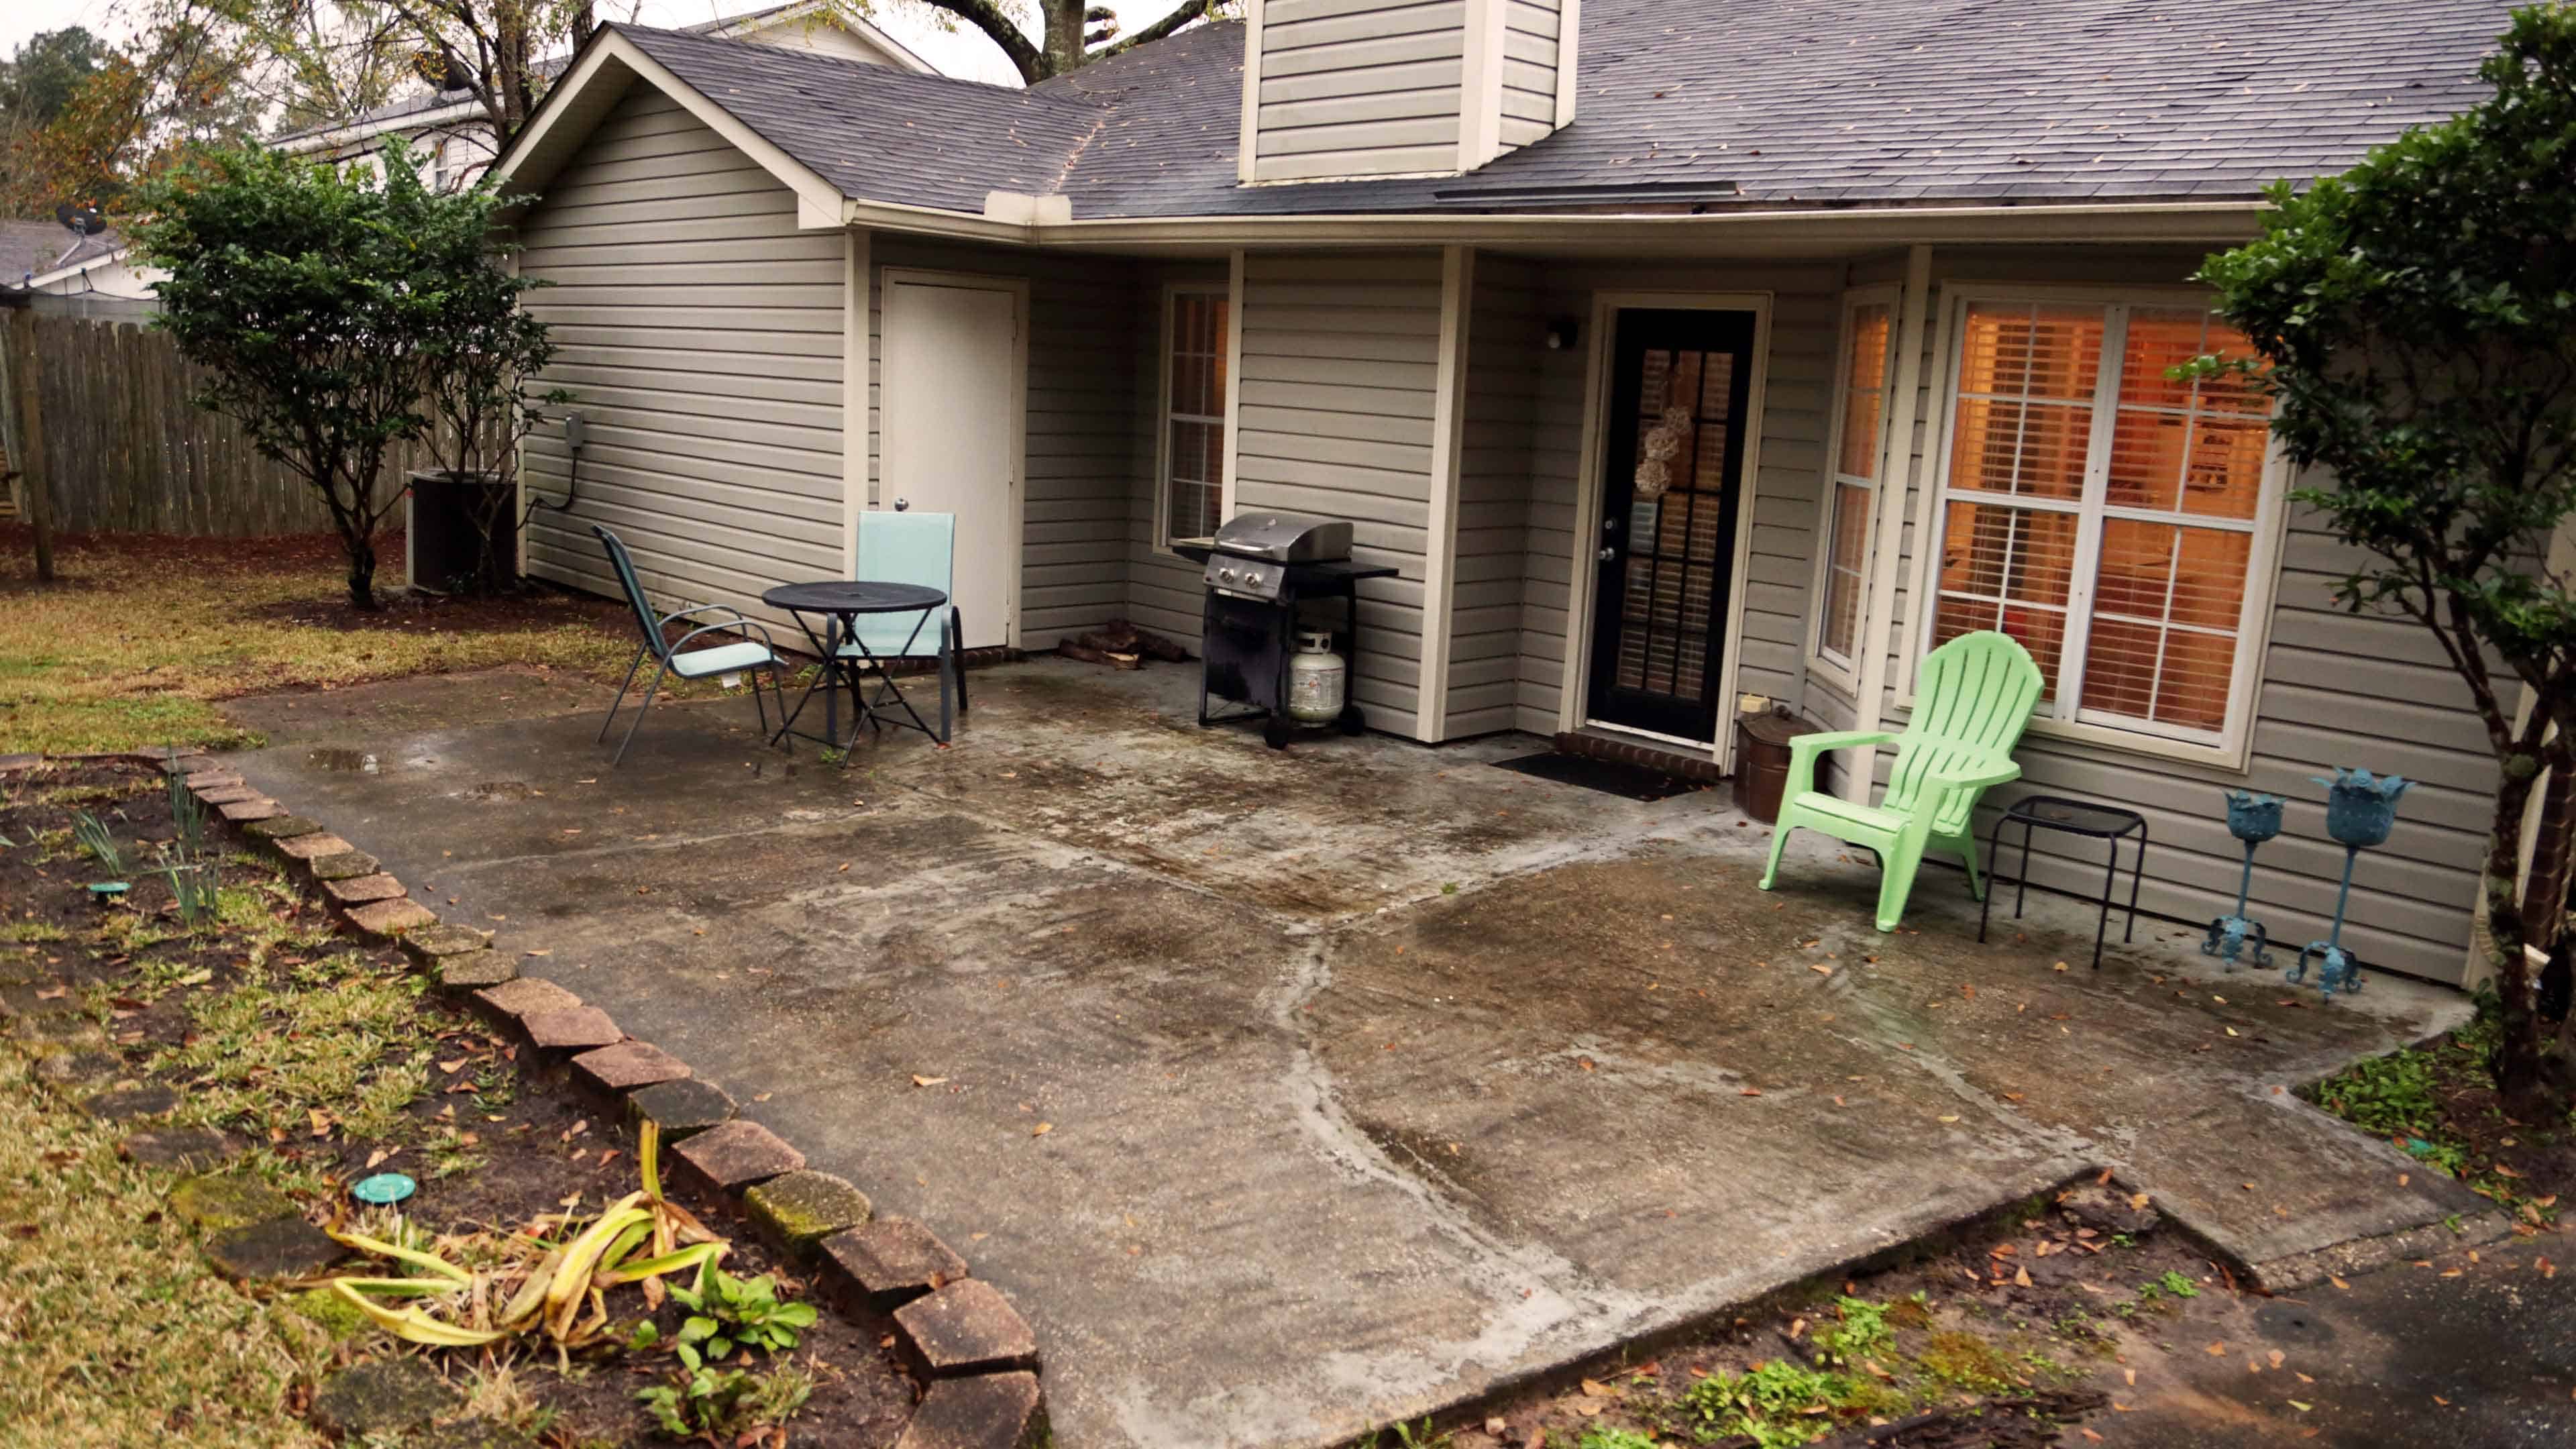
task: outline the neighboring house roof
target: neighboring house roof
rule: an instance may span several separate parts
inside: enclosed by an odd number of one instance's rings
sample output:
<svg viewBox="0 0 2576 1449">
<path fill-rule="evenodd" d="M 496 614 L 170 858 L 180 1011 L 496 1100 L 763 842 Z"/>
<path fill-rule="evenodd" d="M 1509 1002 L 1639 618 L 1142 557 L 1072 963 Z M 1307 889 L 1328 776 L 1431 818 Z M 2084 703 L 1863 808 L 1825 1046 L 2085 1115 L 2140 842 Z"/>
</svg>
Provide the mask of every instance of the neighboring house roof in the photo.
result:
<svg viewBox="0 0 2576 1449">
<path fill-rule="evenodd" d="M 1252 186 L 1237 185 L 1243 25 L 1203 24 L 1024 91 L 635 26 L 613 29 L 805 167 L 861 200 L 976 212 L 993 190 L 1069 198 L 1076 218 L 1580 210 L 1664 200 L 1712 208 L 2248 198 L 2270 181 L 2338 172 L 2409 126 L 2452 116 L 2484 95 L 2475 68 L 2506 25 L 2509 0 L 1632 0 L 1591 0 L 1582 7 L 1578 117 L 1568 127 L 1465 176 Z"/>
<path fill-rule="evenodd" d="M 482 117 L 471 89 L 452 88 L 407 95 L 346 122 L 332 122 L 280 132 L 270 143 L 292 152 L 347 144 L 411 126 Z M 895 59 L 898 66 L 923 74 L 937 74 L 932 65 L 875 26 L 824 0 L 794 0 L 764 9 L 693 24 L 681 32 L 737 40 L 756 33 L 806 21 L 846 28 Z M 539 61 L 538 75 L 549 80 L 561 73 L 569 58 L 558 56 Z"/>
<path fill-rule="evenodd" d="M 26 286 L 31 276 L 39 276 L 110 255 L 124 244 L 114 228 L 91 236 L 76 236 L 55 220 L 0 220 L 0 286 L 14 290 Z"/>
</svg>

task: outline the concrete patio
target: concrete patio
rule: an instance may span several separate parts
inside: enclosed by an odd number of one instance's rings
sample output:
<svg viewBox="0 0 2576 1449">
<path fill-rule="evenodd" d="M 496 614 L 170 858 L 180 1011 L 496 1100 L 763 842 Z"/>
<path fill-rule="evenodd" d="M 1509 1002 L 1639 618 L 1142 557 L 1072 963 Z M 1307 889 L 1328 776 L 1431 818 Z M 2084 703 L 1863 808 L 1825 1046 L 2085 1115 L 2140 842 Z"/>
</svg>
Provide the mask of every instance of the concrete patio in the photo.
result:
<svg viewBox="0 0 2576 1449">
<path fill-rule="evenodd" d="M 1798 852 L 1776 895 L 1754 890 L 1764 838 L 1717 789 L 1646 805 L 1487 767 L 1542 746 L 1524 737 L 1430 750 L 1380 739 L 1322 740 L 1274 755 L 1248 730 L 1198 730 L 1188 666 L 1122 675 L 1049 661 L 978 674 L 975 708 L 950 751 L 905 735 L 861 747 L 846 772 L 758 746 L 747 700 L 659 707 L 621 769 L 591 740 L 605 693 L 522 674 L 470 676 L 242 702 L 275 743 L 235 762 L 246 777 L 371 851 L 454 918 L 483 919 L 633 1031 L 670 1046 L 829 1168 L 954 1239 L 1038 1326 L 1057 1441 L 1071 1449 L 1326 1445 L 1675 1325 L 2104 1167 L 2273 1285 L 2347 1266 L 2499 1229 L 2483 1200 L 2299 1104 L 2283 1087 L 2463 1020 L 2463 997 L 2386 978 L 2328 1009 L 2269 974 L 2213 970 L 2181 928 L 2152 923 L 2090 972 L 2091 910 L 2048 897 L 1982 948 L 1960 878 L 1929 871 L 1902 934 L 1868 929 L 1876 872 L 1817 848 Z"/>
</svg>

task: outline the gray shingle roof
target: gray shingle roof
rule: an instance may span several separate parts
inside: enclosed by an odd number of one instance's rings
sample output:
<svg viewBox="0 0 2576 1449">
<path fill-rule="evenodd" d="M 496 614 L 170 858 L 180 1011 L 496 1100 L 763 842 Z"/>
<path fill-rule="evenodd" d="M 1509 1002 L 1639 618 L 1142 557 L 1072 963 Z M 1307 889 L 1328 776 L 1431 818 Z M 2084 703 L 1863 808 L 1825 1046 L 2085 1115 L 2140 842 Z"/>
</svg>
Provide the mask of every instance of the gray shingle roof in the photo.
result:
<svg viewBox="0 0 2576 1449">
<path fill-rule="evenodd" d="M 52 218 L 38 220 L 0 219 L 0 287 L 12 289 L 22 287 L 30 275 L 40 275 L 68 265 L 107 255 L 124 244 L 115 229 L 84 237 L 77 236 Z"/>
<path fill-rule="evenodd" d="M 2504 26 L 2512 0 L 1591 0 L 1584 7 L 1578 120 L 1466 177 L 1240 188 L 1235 179 L 1243 26 L 1205 24 L 1026 91 L 866 68 L 832 59 L 636 27 L 618 28 L 672 70 L 854 197 L 971 211 L 994 189 L 1069 196 L 1077 217 L 1578 209 L 1657 196 L 1753 207 L 2248 197 L 2269 180 L 2339 171 L 2408 126 L 2452 115 L 2482 95 L 2474 70 Z"/>
</svg>

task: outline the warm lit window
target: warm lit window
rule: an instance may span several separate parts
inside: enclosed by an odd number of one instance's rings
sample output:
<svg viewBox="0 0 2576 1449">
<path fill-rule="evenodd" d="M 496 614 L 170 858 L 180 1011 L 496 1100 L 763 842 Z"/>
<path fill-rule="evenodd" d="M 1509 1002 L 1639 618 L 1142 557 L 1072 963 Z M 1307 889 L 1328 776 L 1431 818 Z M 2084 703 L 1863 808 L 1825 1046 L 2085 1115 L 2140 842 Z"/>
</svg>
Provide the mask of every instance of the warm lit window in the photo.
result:
<svg viewBox="0 0 2576 1449">
<path fill-rule="evenodd" d="M 2172 382 L 2167 369 L 2208 351 L 2238 357 L 2250 352 L 2243 336 L 2197 308 L 1970 299 L 1959 312 L 1930 643 L 1979 629 L 2001 629 L 2027 646 L 2048 679 L 2040 716 L 2212 745 L 2227 743 L 2250 673 L 2242 656 L 2257 611 L 2269 597 L 2267 403 L 2237 380 Z"/>
<path fill-rule="evenodd" d="M 1162 542 L 1209 537 L 1220 523 L 1226 411 L 1229 305 L 1226 290 L 1188 290 L 1172 291 L 1167 306 L 1167 359 L 1165 371 L 1163 484 L 1160 525 Z"/>
<path fill-rule="evenodd" d="M 1892 308 L 1886 300 L 1855 299 L 1846 307 L 1834 441 L 1821 519 L 1822 573 L 1819 588 L 1816 651 L 1821 659 L 1845 672 L 1855 668 L 1871 524 L 1882 457 L 1881 444 L 1887 404 Z"/>
</svg>

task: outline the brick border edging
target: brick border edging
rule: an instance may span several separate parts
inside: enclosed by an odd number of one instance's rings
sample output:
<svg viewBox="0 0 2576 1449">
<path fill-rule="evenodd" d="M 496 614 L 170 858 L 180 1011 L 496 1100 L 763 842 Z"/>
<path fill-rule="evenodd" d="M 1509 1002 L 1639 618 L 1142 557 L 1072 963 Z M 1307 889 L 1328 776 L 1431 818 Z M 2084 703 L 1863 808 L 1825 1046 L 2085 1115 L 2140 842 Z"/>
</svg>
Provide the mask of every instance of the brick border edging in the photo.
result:
<svg viewBox="0 0 2576 1449">
<path fill-rule="evenodd" d="M 738 1202 L 765 1239 L 791 1259 L 814 1268 L 829 1302 L 846 1317 L 859 1305 L 892 1316 L 901 1355 L 926 1386 L 896 1449 L 1032 1449 L 1049 1441 L 1034 1330 L 997 1288 L 971 1276 L 967 1262 L 926 1227 L 908 1218 L 876 1216 L 864 1192 L 836 1175 L 807 1169 L 805 1155 L 759 1123 L 738 1116 L 733 1098 L 661 1048 L 626 1035 L 608 1015 L 549 979 L 522 976 L 479 929 L 442 921 L 369 855 L 251 787 L 198 747 L 78 757 L 138 762 L 181 777 L 192 794 L 316 892 L 345 928 L 374 944 L 395 944 L 449 996 L 524 1038 L 542 1063 L 567 1065 L 575 1082 L 633 1120 L 657 1120 L 678 1170 Z"/>
</svg>

